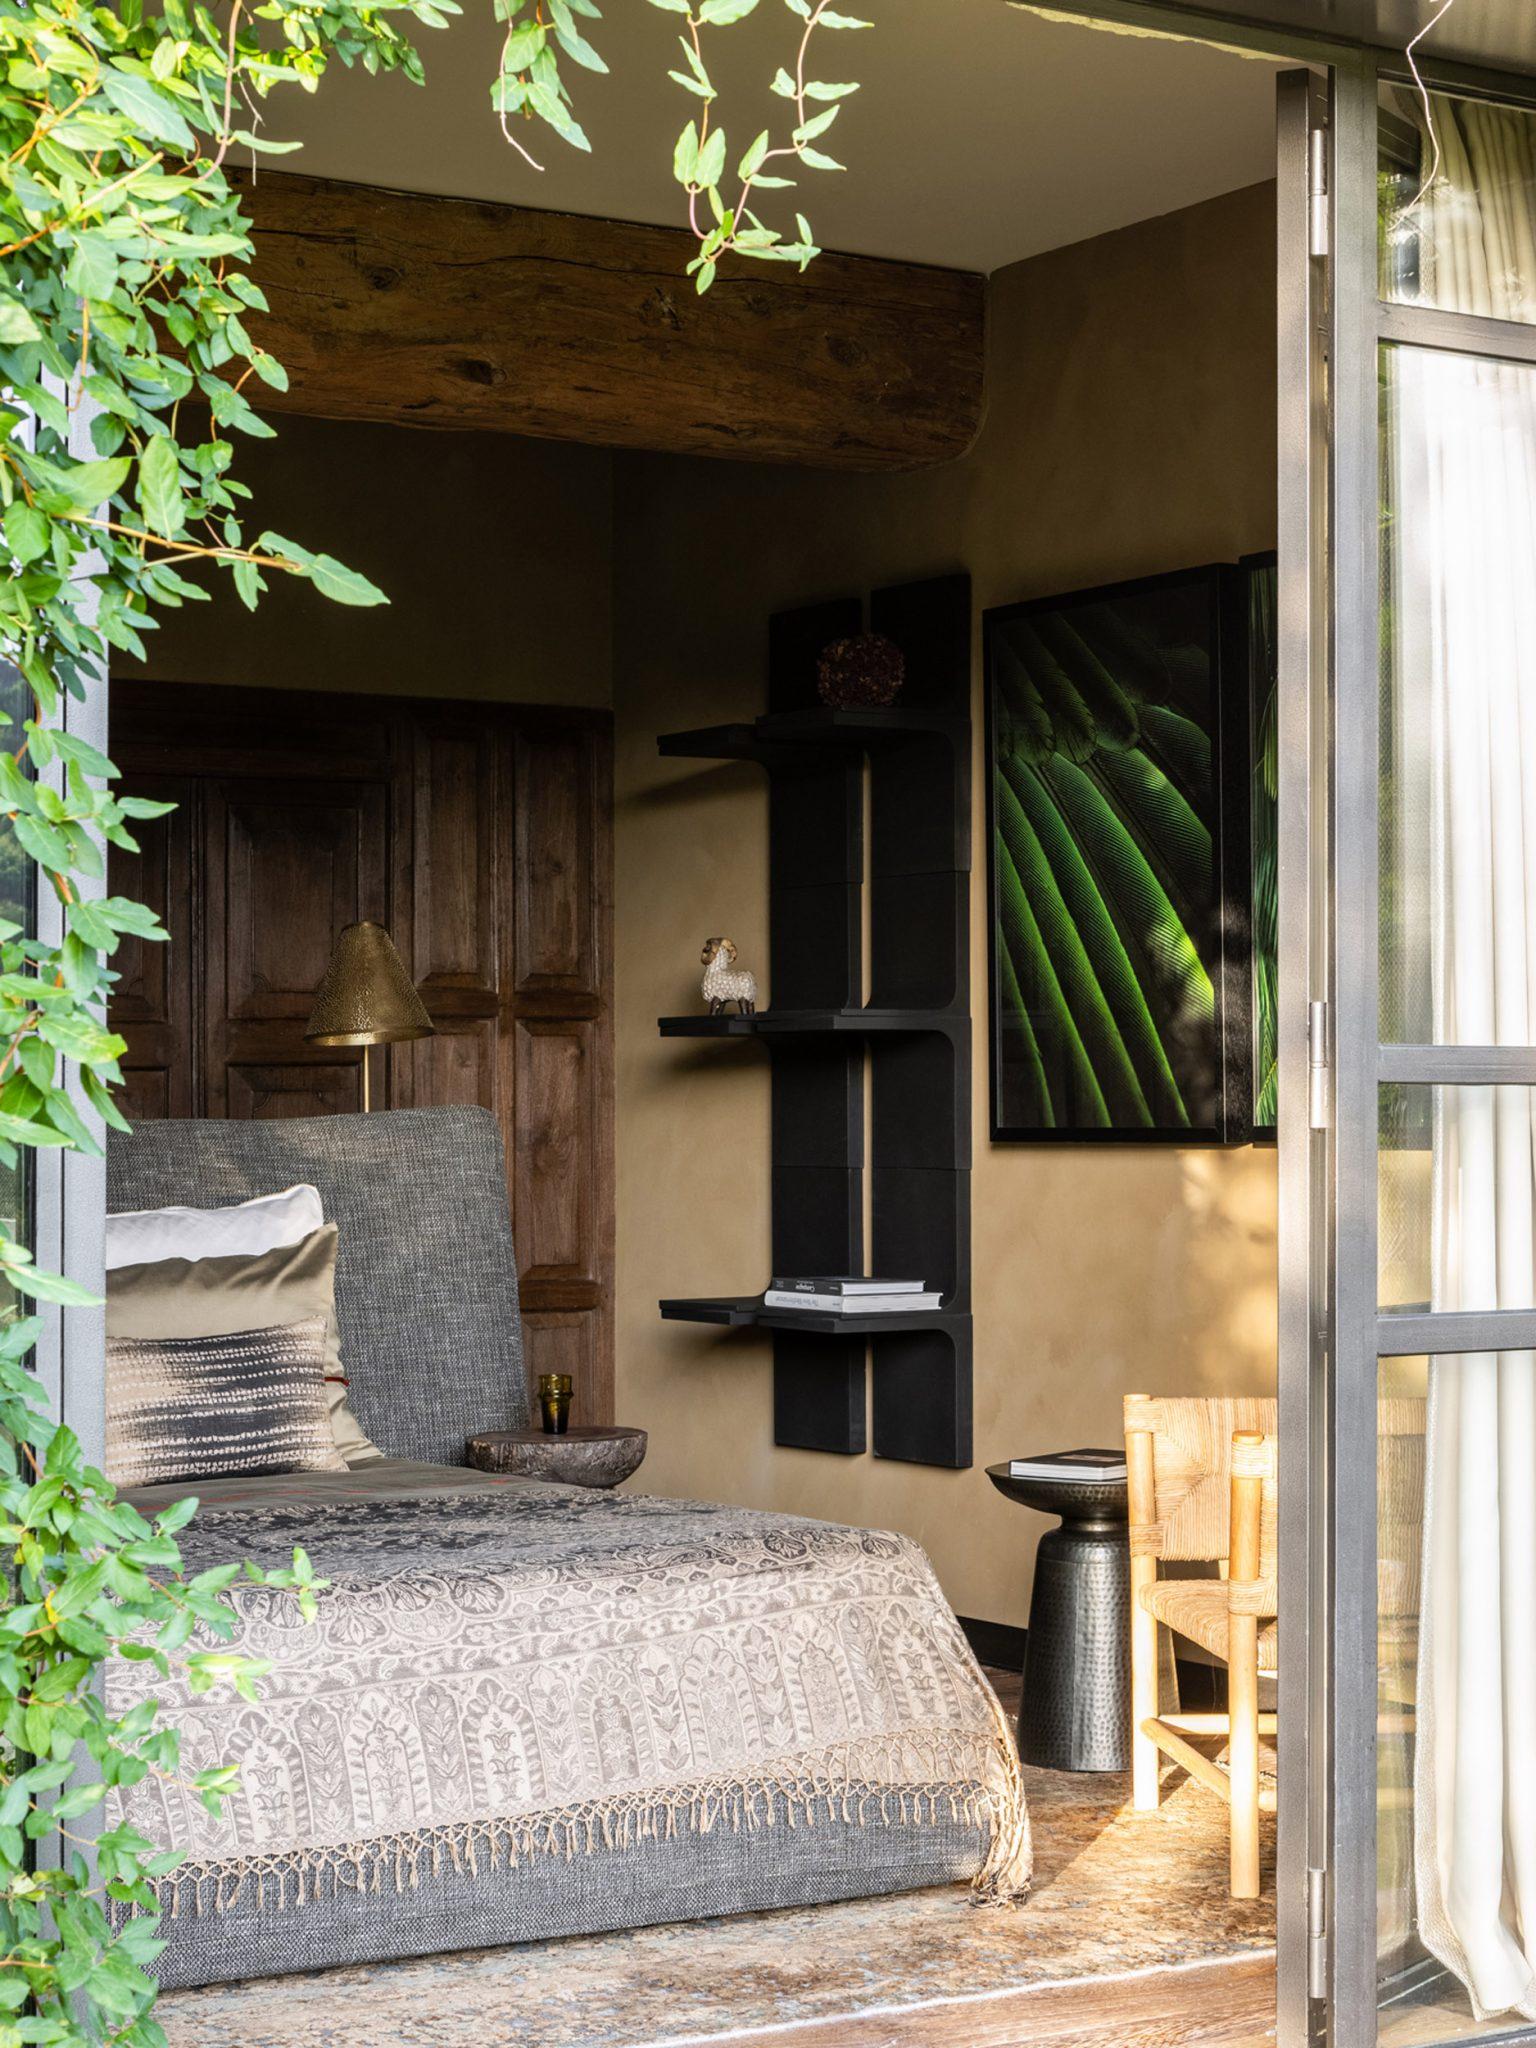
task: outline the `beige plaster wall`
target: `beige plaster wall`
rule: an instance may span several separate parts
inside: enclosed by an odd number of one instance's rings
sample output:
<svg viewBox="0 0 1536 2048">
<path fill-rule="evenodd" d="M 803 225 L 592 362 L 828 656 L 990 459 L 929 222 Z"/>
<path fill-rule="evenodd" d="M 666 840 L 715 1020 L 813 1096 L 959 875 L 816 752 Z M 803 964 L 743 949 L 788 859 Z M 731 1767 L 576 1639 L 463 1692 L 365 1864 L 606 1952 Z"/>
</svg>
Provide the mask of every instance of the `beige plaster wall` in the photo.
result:
<svg viewBox="0 0 1536 2048">
<path fill-rule="evenodd" d="M 658 759 L 656 732 L 754 714 L 763 707 L 764 618 L 773 609 L 888 581 L 968 567 L 979 606 L 1236 555 L 1274 544 L 1273 188 L 1263 185 L 1007 268 L 993 277 L 989 418 L 972 454 L 942 472 L 873 480 L 642 455 L 616 459 L 615 685 L 617 765 L 619 1419 L 650 1427 L 649 1487 L 901 1528 L 926 1545 L 959 1611 L 1009 1623 L 1027 1618 L 1028 1560 L 1042 1523 L 994 1494 L 980 1467 L 1012 1453 L 1116 1439 L 1124 1391 L 1264 1391 L 1273 1380 L 1275 1175 L 1272 1151 L 992 1146 L 986 1137 L 985 922 L 978 669 L 973 957 L 974 1097 L 975 1468 L 964 1473 L 774 1449 L 771 1443 L 770 1352 L 762 1340 L 658 1321 L 658 1296 L 753 1290 L 768 1273 L 766 1061 L 755 1046 L 661 1042 L 654 1019 L 697 1006 L 698 946 L 707 933 L 730 931 L 749 966 L 765 962 L 765 798 L 755 769 Z"/>
<path fill-rule="evenodd" d="M 236 473 L 254 492 L 250 531 L 269 529 L 330 553 L 372 578 L 391 598 L 388 606 L 365 610 L 332 604 L 295 579 L 275 575 L 254 614 L 244 610 L 225 578 L 206 579 L 213 599 L 172 614 L 150 639 L 142 672 L 173 681 L 485 698 L 602 707 L 611 701 L 611 457 L 607 450 L 488 434 L 405 430 L 393 426 L 272 416 L 276 439 L 239 442 Z M 134 674 L 133 663 L 114 663 L 114 673 Z"/>
</svg>

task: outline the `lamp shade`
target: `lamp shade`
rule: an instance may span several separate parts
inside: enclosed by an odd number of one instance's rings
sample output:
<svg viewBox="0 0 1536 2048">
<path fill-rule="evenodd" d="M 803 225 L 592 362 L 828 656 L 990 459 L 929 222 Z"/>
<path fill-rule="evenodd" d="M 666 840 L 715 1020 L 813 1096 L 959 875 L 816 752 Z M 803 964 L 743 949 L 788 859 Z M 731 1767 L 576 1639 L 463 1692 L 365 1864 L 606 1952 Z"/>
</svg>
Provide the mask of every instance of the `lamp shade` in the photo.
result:
<svg viewBox="0 0 1536 2048">
<path fill-rule="evenodd" d="M 304 1036 L 307 1042 L 327 1046 L 363 1046 L 406 1041 L 433 1035 L 435 1029 L 387 932 L 377 924 L 366 920 L 347 926 L 337 938 L 329 966 L 319 987 Z"/>
</svg>

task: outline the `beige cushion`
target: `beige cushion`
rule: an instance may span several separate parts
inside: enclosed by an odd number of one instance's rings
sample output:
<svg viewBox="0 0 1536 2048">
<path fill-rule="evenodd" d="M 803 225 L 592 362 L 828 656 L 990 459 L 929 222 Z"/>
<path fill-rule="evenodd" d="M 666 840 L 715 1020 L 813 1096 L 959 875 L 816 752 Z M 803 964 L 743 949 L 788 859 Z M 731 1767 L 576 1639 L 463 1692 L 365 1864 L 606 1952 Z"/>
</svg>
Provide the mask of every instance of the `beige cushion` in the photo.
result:
<svg viewBox="0 0 1536 2048">
<path fill-rule="evenodd" d="M 1161 1578 L 1141 1588 L 1141 1604 L 1164 1625 L 1199 1644 L 1225 1661 L 1228 1654 L 1228 1583 L 1220 1579 Z M 1278 1669 L 1278 1626 L 1274 1620 L 1261 1624 L 1258 1634 L 1259 1670 L 1272 1673 Z"/>
<path fill-rule="evenodd" d="M 334 1443 L 348 1466 L 382 1456 L 363 1432 L 349 1404 L 334 1310 L 334 1274 L 338 1235 L 336 1225 L 325 1225 L 297 1243 L 275 1247 L 260 1254 L 164 1259 L 118 1268 L 107 1274 L 106 1322 L 108 1339 L 147 1340 L 217 1336 L 290 1325 L 319 1315 L 324 1321 L 324 1377 Z"/>
</svg>

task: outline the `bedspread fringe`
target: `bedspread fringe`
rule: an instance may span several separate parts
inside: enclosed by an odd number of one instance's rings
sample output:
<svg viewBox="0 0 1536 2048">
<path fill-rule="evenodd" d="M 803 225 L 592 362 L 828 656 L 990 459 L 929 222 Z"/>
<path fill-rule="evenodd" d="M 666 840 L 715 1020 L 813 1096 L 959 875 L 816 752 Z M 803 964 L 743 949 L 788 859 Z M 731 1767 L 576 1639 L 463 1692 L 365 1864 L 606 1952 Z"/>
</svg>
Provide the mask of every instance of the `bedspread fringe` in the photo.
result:
<svg viewBox="0 0 1536 2048">
<path fill-rule="evenodd" d="M 353 1892 L 407 1891 L 446 1869 L 475 1876 L 542 1855 L 565 1858 L 624 1850 L 687 1832 L 704 1836 L 724 1827 L 739 1833 L 841 1822 L 852 1825 L 959 1825 L 988 1831 L 989 1852 L 971 1887 L 978 1904 L 1010 1903 L 1027 1893 L 1030 1870 L 1029 1826 L 1017 1756 L 1005 1722 L 1003 1744 L 986 1756 L 989 1783 L 975 1775 L 976 1743 L 962 1742 L 973 1774 L 951 1778 L 929 1783 L 903 1783 L 858 1776 L 854 1754 L 783 1760 L 766 1772 L 741 1778 L 718 1777 L 672 1788 L 649 1788 L 531 1814 L 477 1818 L 337 1845 L 318 1845 L 222 1859 L 189 1859 L 155 1882 L 161 1909 L 171 1917 L 248 1908 L 286 1910 Z"/>
</svg>

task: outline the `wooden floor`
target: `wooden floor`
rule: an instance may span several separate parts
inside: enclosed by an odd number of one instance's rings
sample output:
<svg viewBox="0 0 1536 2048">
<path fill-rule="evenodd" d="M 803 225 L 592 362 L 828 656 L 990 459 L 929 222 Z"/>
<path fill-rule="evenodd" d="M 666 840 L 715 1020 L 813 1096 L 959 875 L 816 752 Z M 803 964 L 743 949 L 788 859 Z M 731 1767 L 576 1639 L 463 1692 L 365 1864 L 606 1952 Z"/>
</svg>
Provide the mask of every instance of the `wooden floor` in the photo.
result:
<svg viewBox="0 0 1536 2048">
<path fill-rule="evenodd" d="M 1264 1898 L 1235 1903 L 1226 1895 L 1224 1808 L 1170 1767 L 1165 1802 L 1155 1814 L 1126 1809 L 1127 1783 L 1115 1777 L 1028 1772 L 1037 1861 L 1035 1889 L 1019 1908 L 978 1911 L 961 1888 L 367 1967 L 166 1995 L 158 2012 L 172 2048 L 803 2048 L 1228 2048 L 1265 2048 L 1274 2041 L 1273 1870 L 1267 1842 Z"/>
</svg>

